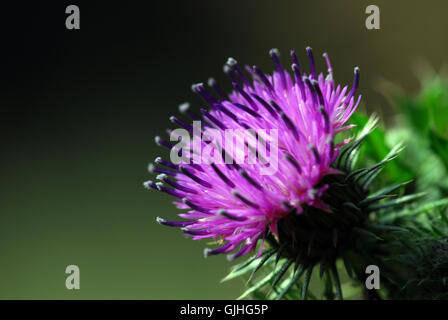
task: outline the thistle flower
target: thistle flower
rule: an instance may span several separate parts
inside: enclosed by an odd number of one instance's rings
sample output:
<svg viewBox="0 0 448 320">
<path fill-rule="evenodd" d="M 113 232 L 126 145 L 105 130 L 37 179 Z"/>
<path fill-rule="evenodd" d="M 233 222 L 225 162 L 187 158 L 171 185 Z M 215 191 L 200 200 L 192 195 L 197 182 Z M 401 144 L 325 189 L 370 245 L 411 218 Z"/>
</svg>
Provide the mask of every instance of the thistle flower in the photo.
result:
<svg viewBox="0 0 448 320">
<path fill-rule="evenodd" d="M 240 297 L 251 296 L 272 299 L 305 299 L 313 296 L 308 289 L 313 270 L 318 264 L 320 278 L 324 278 L 324 298 L 343 298 L 336 261 L 342 261 L 348 276 L 366 284 L 366 265 L 377 265 L 381 270 L 381 286 L 391 298 L 446 298 L 447 284 L 447 248 L 448 220 L 444 214 L 448 199 L 417 202 L 425 193 L 406 193 L 398 198 L 394 193 L 409 182 L 384 187 L 374 192 L 370 189 L 385 164 L 396 157 L 402 149 L 401 144 L 395 145 L 381 161 L 368 167 L 356 168 L 361 144 L 376 126 L 377 118 L 357 115 L 355 120 L 364 127 L 351 139 L 335 139 L 338 133 L 354 127 L 346 124 L 359 104 L 360 98 L 355 96 L 359 81 L 359 69 L 355 67 L 353 84 L 350 89 L 335 84 L 329 57 L 324 54 L 328 70 L 327 76 L 317 73 L 311 48 L 306 49 L 311 68 L 308 74 L 302 72 L 295 53 L 291 52 L 292 62 L 291 73 L 282 68 L 277 49 L 269 51 L 276 69 L 271 75 L 265 74 L 257 67 L 245 67 L 246 74 L 231 57 L 224 66 L 224 71 L 231 79 L 235 91 L 226 96 L 213 78 L 208 83 L 212 90 L 207 90 L 202 83 L 191 86 L 209 108 L 201 110 L 201 117 L 184 103 L 180 107 L 181 113 L 191 118 L 193 123 L 172 116 L 169 120 L 182 128 L 183 134 L 177 130 L 169 130 L 170 142 L 156 136 L 156 143 L 170 149 L 171 162 L 158 157 L 148 170 L 157 174 L 159 182 L 147 181 L 143 186 L 167 193 L 176 198 L 174 203 L 185 212 L 179 214 L 183 221 L 168 221 L 158 217 L 159 224 L 181 228 L 184 234 L 195 239 L 213 238 L 219 247 L 205 250 L 205 256 L 226 253 L 230 260 L 254 251 L 254 255 L 233 268 L 226 280 L 249 274 L 248 288 Z M 366 142 L 370 153 L 376 150 L 379 142 L 387 149 L 386 136 Z M 367 299 L 382 299 L 376 290 L 362 289 Z M 226 136 L 228 130 L 249 132 L 249 136 Z M 261 280 L 251 278 L 262 267 L 267 271 Z M 424 213 L 429 214 L 426 220 L 417 220 Z M 267 130 L 274 133 L 273 137 L 266 135 Z M 234 137 L 242 143 L 232 144 Z M 199 120 L 204 127 L 196 127 Z M 406 191 L 413 191 L 412 183 Z M 429 215 L 435 210 L 437 217 Z M 181 141 L 174 146 L 173 140 Z M 439 225 L 430 225 L 437 220 Z"/>
<path fill-rule="evenodd" d="M 202 153 L 209 143 L 203 141 L 198 145 L 190 144 L 193 154 L 202 154 L 202 163 L 186 163 L 174 164 L 159 157 L 154 161 L 158 166 L 151 164 L 150 171 L 158 174 L 157 178 L 160 182 L 147 181 L 143 185 L 175 196 L 177 208 L 188 211 L 180 214 L 184 221 L 168 221 L 158 217 L 159 224 L 181 228 L 185 235 L 191 236 L 194 240 L 212 238 L 220 245 L 216 249 L 205 249 L 205 256 L 226 253 L 230 261 L 253 250 L 261 243 L 259 255 L 262 251 L 266 240 L 285 252 L 286 244 L 281 241 L 287 238 L 289 254 L 295 258 L 299 254 L 293 244 L 305 237 L 308 244 L 312 242 L 314 222 L 305 220 L 298 225 L 295 219 L 303 215 L 314 215 L 325 222 L 335 209 L 346 203 L 352 196 L 344 190 L 331 188 L 331 193 L 344 192 L 336 201 L 328 193 L 333 177 L 345 173 L 333 166 L 343 146 L 350 140 L 335 143 L 335 135 L 352 127 L 346 123 L 357 107 L 361 97 L 355 95 L 359 81 L 359 68 L 354 68 L 354 80 L 350 89 L 336 84 L 328 55 L 324 55 L 328 70 L 328 75 L 317 74 L 312 50 L 308 46 L 307 53 L 310 65 L 310 73 L 304 73 L 295 54 L 291 51 L 292 63 L 291 74 L 281 66 L 278 50 L 272 49 L 269 53 L 276 69 L 271 75 L 263 73 L 257 66 L 245 67 L 246 75 L 233 58 L 229 58 L 223 69 L 231 80 L 235 91 L 226 96 L 213 78 L 208 81 L 212 93 L 201 83 L 192 86 L 192 90 L 202 98 L 209 109 L 201 109 L 202 117 L 191 110 L 188 104 L 182 104 L 179 110 L 193 120 L 205 122 L 205 128 L 213 128 L 222 132 L 228 129 L 276 129 L 279 133 L 277 141 L 267 141 L 267 149 L 278 150 L 278 167 L 275 173 L 268 175 L 260 174 L 259 168 L 267 164 L 259 163 L 214 163 L 215 158 Z M 170 117 L 172 122 L 192 133 L 192 126 L 176 117 Z M 172 149 L 174 144 L 156 136 L 156 144 Z M 244 145 L 230 154 L 230 159 L 245 150 Z M 257 152 L 257 147 L 246 143 L 245 146 Z M 222 148 L 222 156 L 229 157 L 229 152 Z M 339 184 L 342 178 L 335 178 Z"/>
</svg>

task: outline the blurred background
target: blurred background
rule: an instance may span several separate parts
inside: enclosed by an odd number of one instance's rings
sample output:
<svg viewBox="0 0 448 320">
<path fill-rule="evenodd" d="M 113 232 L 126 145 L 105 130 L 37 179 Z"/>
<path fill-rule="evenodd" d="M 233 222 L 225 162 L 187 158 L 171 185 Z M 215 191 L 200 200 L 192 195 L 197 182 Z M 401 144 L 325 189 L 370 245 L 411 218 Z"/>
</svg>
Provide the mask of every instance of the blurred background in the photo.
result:
<svg viewBox="0 0 448 320">
<path fill-rule="evenodd" d="M 154 144 L 154 136 L 164 134 L 179 103 L 189 101 L 198 109 L 202 101 L 189 90 L 192 83 L 205 82 L 212 75 L 228 91 L 231 85 L 222 72 L 222 65 L 230 55 L 242 64 L 257 65 L 267 72 L 274 69 L 267 51 L 275 46 L 281 51 L 285 67 L 289 63 L 289 49 L 295 49 L 307 69 L 305 46 L 313 47 L 319 71 L 327 71 L 321 53 L 329 52 L 337 82 L 351 85 L 355 65 L 361 67 L 362 108 L 369 113 L 377 110 L 386 122 L 393 112 L 387 101 L 376 89 L 378 78 L 384 78 L 412 93 L 420 86 L 412 68 L 416 61 L 423 60 L 437 70 L 447 61 L 448 43 L 448 3 L 444 1 L 359 1 L 240 1 L 221 1 L 155 2 L 45 1 L 2 5 L 0 24 L 1 42 L 0 130 L 1 137 L 0 194 L 0 299 L 233 299 L 242 292 L 243 283 L 238 280 L 228 283 L 218 284 L 232 265 L 223 257 L 202 258 L 206 243 L 186 240 L 179 231 L 157 225 L 154 217 L 175 218 L 177 212 L 168 196 L 142 188 L 142 182 L 151 178 L 146 165 L 165 152 Z M 81 272 L 81 290 L 67 290 L 65 286 L 65 267 L 71 264 L 79 265 Z M 81 30 L 65 29 L 65 8 L 70 4 L 78 5 L 81 12 Z M 381 30 L 365 29 L 365 9 L 370 3 L 380 7 Z"/>
</svg>

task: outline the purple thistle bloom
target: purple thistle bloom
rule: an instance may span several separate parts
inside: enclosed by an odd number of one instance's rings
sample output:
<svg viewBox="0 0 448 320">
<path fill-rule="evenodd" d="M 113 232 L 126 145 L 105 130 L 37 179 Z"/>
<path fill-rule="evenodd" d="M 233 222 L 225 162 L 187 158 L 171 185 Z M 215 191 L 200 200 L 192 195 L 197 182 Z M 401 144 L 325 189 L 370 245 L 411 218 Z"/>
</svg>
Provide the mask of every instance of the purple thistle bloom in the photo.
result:
<svg viewBox="0 0 448 320">
<path fill-rule="evenodd" d="M 223 131 L 227 129 L 262 129 L 266 130 L 277 129 L 279 133 L 276 147 L 278 151 L 278 167 L 275 173 L 268 175 L 259 174 L 262 163 L 213 163 L 215 158 L 201 153 L 209 144 L 203 141 L 197 146 L 191 145 L 193 152 L 202 154 L 202 163 L 186 163 L 176 164 L 157 158 L 155 162 L 160 166 L 150 165 L 150 171 L 158 174 L 156 183 L 149 181 L 144 183 L 145 187 L 159 190 L 175 197 L 177 208 L 188 211 L 178 215 L 187 220 L 176 222 L 156 218 L 163 225 L 180 227 L 184 234 L 195 239 L 213 238 L 221 245 L 216 249 L 205 249 L 205 256 L 236 251 L 228 259 L 232 259 L 244 255 L 255 248 L 261 239 L 260 253 L 263 249 L 265 237 L 270 233 L 278 237 L 277 223 L 283 218 L 289 215 L 302 213 L 304 206 L 314 207 L 324 211 L 331 211 L 320 197 L 329 185 L 318 185 L 326 175 L 341 173 L 330 166 L 337 157 L 341 147 L 350 142 L 346 140 L 339 144 L 333 143 L 336 133 L 352 128 L 346 123 L 357 107 L 361 97 L 354 97 L 359 81 L 359 68 L 354 69 L 354 81 L 351 89 L 335 84 L 331 65 L 327 54 L 323 54 L 328 68 L 328 75 L 317 74 L 312 51 L 308 46 L 307 51 L 311 71 L 308 75 L 302 71 L 295 53 L 291 51 L 292 63 L 291 74 L 282 67 L 277 49 L 272 49 L 269 53 L 276 67 L 272 75 L 265 74 L 256 66 L 244 68 L 254 80 L 249 79 L 234 59 L 229 58 L 223 70 L 230 77 L 235 90 L 227 97 L 213 79 L 208 80 L 212 93 L 201 84 L 192 85 L 192 90 L 201 96 L 209 110 L 201 109 L 201 116 L 190 109 L 187 104 L 180 105 L 180 111 L 194 120 L 201 120 L 205 127 Z M 172 116 L 171 121 L 189 132 L 193 131 L 192 126 Z M 174 145 L 157 136 L 156 143 L 171 149 Z M 268 151 L 273 148 L 272 142 L 266 142 Z M 245 150 L 234 150 L 230 157 Z"/>
</svg>

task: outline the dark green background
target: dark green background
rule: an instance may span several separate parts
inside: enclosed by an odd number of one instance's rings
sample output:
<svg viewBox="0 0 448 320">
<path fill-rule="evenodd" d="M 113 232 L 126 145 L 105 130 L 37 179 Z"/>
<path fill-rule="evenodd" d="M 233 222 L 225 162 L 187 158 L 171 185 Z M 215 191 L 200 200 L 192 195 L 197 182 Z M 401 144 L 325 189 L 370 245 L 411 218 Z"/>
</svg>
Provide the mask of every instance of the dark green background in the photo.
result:
<svg viewBox="0 0 448 320">
<path fill-rule="evenodd" d="M 288 50 L 294 47 L 306 67 L 304 48 L 309 44 L 315 51 L 319 70 L 326 71 L 321 54 L 325 51 L 329 52 L 338 83 L 352 84 L 353 67 L 360 66 L 363 107 L 369 111 L 379 110 L 384 118 L 391 113 L 388 103 L 375 89 L 378 78 L 385 78 L 412 92 L 419 84 L 412 70 L 413 62 L 422 58 L 437 69 L 447 60 L 447 1 L 226 1 L 155 2 L 151 1 L 61 1 L 21 2 L 14 5 L 2 5 L 1 42 L 0 132 L 1 136 L 0 197 L 0 298 L 125 299 L 229 299 L 238 296 L 242 289 L 241 281 L 218 284 L 231 265 L 222 257 L 203 258 L 204 243 L 186 240 L 179 231 L 162 227 L 155 223 L 155 216 L 174 218 L 177 211 L 171 204 L 172 199 L 159 193 L 145 190 L 141 182 L 151 178 L 146 169 L 148 163 L 161 153 L 153 138 L 171 125 L 167 117 L 177 113 L 177 105 L 185 100 L 201 107 L 201 100 L 191 93 L 190 85 L 213 76 L 228 90 L 230 86 L 221 70 L 227 57 L 231 56 L 243 63 L 256 64 L 268 72 L 273 68 L 267 50 L 276 46 L 283 54 L 284 65 L 289 65 Z M 65 30 L 65 6 L 76 3 L 81 9 L 81 31 Z M 365 28 L 365 7 L 370 4 L 379 5 L 381 12 L 381 30 L 369 31 Z M 65 288 L 65 269 L 71 263 L 81 268 L 81 290 L 71 292 Z"/>
</svg>

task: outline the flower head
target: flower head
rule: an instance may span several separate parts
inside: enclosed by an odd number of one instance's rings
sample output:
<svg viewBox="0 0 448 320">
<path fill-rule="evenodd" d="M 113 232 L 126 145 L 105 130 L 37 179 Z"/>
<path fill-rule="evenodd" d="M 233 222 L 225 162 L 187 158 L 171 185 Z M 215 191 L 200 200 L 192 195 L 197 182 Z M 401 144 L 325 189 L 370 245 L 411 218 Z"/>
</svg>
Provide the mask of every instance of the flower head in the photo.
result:
<svg viewBox="0 0 448 320">
<path fill-rule="evenodd" d="M 291 73 L 282 67 L 277 49 L 271 49 L 270 54 L 276 70 L 271 75 L 263 73 L 257 66 L 245 67 L 245 74 L 234 59 L 229 58 L 223 70 L 231 79 L 234 90 L 227 97 L 213 79 L 209 80 L 210 91 L 202 84 L 196 84 L 191 87 L 204 101 L 208 109 L 201 109 L 201 116 L 190 109 L 188 104 L 180 105 L 180 111 L 196 121 L 202 121 L 205 128 L 195 132 L 191 124 L 172 116 L 170 120 L 195 136 L 205 136 L 212 132 L 223 133 L 228 130 L 253 132 L 256 141 L 249 139 L 229 150 L 228 145 L 219 139 L 202 140 L 198 143 L 186 141 L 191 152 L 176 149 L 172 143 L 157 136 L 156 142 L 182 156 L 182 163 L 174 163 L 158 158 L 154 161 L 157 165 L 150 165 L 150 171 L 156 173 L 159 182 L 147 181 L 143 185 L 173 195 L 178 208 L 187 211 L 178 215 L 186 220 L 175 222 L 157 218 L 158 223 L 179 228 L 194 239 L 213 238 L 219 245 L 218 249 L 205 249 L 205 255 L 232 253 L 230 259 L 245 255 L 268 237 L 279 237 L 279 221 L 293 215 L 301 215 L 305 208 L 314 208 L 321 212 L 332 212 L 322 196 L 328 187 L 325 177 L 339 172 L 332 166 L 346 140 L 336 145 L 334 137 L 340 132 L 351 127 L 345 124 L 359 104 L 360 98 L 355 96 L 359 80 L 359 68 L 354 69 L 354 80 L 351 88 L 336 85 L 328 55 L 324 54 L 328 70 L 328 75 L 317 74 L 312 50 L 308 46 L 307 51 L 311 70 L 308 74 L 302 70 L 295 53 L 291 52 L 292 62 Z M 259 155 L 263 145 L 269 154 L 276 153 L 274 170 L 265 175 L 260 169 L 274 167 Z M 215 160 L 234 160 L 242 155 L 243 162 L 220 162 Z M 260 134 L 263 130 L 278 134 L 275 139 L 268 135 Z M 256 162 L 249 161 L 251 151 L 257 157 Z"/>
</svg>

